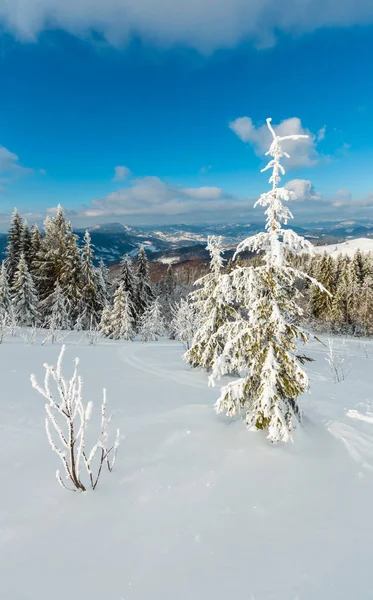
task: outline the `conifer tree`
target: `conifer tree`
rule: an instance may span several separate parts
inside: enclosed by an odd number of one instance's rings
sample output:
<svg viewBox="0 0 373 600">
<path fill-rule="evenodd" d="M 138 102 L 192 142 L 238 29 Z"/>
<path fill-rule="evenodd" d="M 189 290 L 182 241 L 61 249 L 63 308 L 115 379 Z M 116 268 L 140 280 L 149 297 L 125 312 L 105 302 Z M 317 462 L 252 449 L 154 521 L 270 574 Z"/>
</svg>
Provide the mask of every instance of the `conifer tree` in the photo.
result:
<svg viewBox="0 0 373 600">
<path fill-rule="evenodd" d="M 38 273 L 37 265 L 37 261 L 41 250 L 42 242 L 42 235 L 37 224 L 36 224 L 31 227 L 30 233 L 31 237 L 31 241 L 29 255 L 29 268 L 34 278 L 34 282 L 38 290 L 37 271 Z"/>
<path fill-rule="evenodd" d="M 71 223 L 67 223 L 65 229 L 63 257 L 59 281 L 63 295 L 65 299 L 70 321 L 75 322 L 78 317 L 83 285 L 82 259 L 80 250 L 78 244 L 78 237 L 73 233 Z"/>
<path fill-rule="evenodd" d="M 112 311 L 109 305 L 105 305 L 103 309 L 99 326 L 100 334 L 105 337 L 110 338 L 112 337 L 114 329 L 113 330 Z"/>
<path fill-rule="evenodd" d="M 359 287 L 363 284 L 365 275 L 365 265 L 363 256 L 361 250 L 358 248 L 354 254 L 352 261 L 352 265 L 353 276 L 354 280 Z"/>
<path fill-rule="evenodd" d="M 133 314 L 129 292 L 124 290 L 124 283 L 120 282 L 115 292 L 113 306 L 110 317 L 110 325 L 107 325 L 107 330 L 109 333 L 108 337 L 115 339 L 133 340 L 135 333 L 135 326 L 132 314 Z M 103 331 L 104 335 L 108 334 Z"/>
<path fill-rule="evenodd" d="M 22 240 L 22 251 L 25 257 L 28 267 L 31 273 L 32 255 L 32 240 L 31 233 L 30 229 L 26 220 L 25 219 L 23 223 Z"/>
<path fill-rule="evenodd" d="M 80 300 L 80 314 L 82 318 L 83 327 L 88 330 L 91 324 L 95 325 L 99 323 L 103 306 L 99 298 L 97 282 L 97 274 L 93 264 L 94 256 L 94 248 L 91 242 L 91 237 L 87 229 L 84 236 L 84 244 L 82 252 L 82 290 Z"/>
<path fill-rule="evenodd" d="M 15 315 L 18 325 L 25 326 L 30 326 L 35 324 L 39 320 L 38 301 L 36 291 L 32 277 L 28 269 L 24 254 L 21 254 L 18 266 L 14 276 L 14 282 L 12 286 L 12 302 L 14 309 Z"/>
<path fill-rule="evenodd" d="M 293 135 L 281 137 L 276 134 L 271 125 L 271 119 L 267 119 L 267 124 L 273 138 L 268 154 L 272 158 L 263 170 L 272 169 L 270 180 L 272 188 L 269 192 L 262 194 L 256 204 L 266 208 L 266 231 L 248 238 L 238 245 L 236 254 L 247 250 L 251 252 L 263 252 L 263 263 L 254 267 L 240 267 L 232 276 L 238 300 L 244 303 L 245 311 L 240 313 L 242 322 L 227 323 L 222 327 L 225 337 L 224 352 L 215 360 L 211 383 L 227 372 L 242 371 L 246 374 L 223 387 L 216 406 L 217 412 L 225 412 L 229 417 L 246 410 L 245 420 L 248 426 L 268 431 L 268 439 L 274 442 L 286 442 L 292 439 L 292 430 L 301 417 L 298 401 L 299 396 L 308 389 L 308 379 L 297 357 L 297 341 L 307 342 L 307 336 L 295 323 L 302 313 L 298 304 L 299 294 L 295 285 L 296 278 L 306 279 L 307 274 L 292 267 L 289 260 L 289 254 L 295 255 L 303 249 L 310 251 L 312 247 L 310 243 L 290 229 L 282 228 L 293 215 L 283 203 L 296 196 L 285 188 L 278 187 L 280 175 L 285 172 L 279 160 L 284 156 L 290 156 L 282 149 L 282 142 L 289 139 L 297 140 L 308 136 Z"/>
<path fill-rule="evenodd" d="M 359 298 L 359 323 L 360 323 L 363 335 L 368 336 L 373 334 L 373 275 L 366 275 L 360 291 Z"/>
<path fill-rule="evenodd" d="M 339 274 L 334 295 L 332 299 L 331 312 L 331 319 L 335 330 L 337 331 L 346 333 L 351 329 L 354 300 L 354 295 L 355 288 L 352 276 L 353 271 L 352 270 L 349 258 L 344 255 L 342 259 L 337 261 L 337 269 L 339 270 Z"/>
<path fill-rule="evenodd" d="M 5 261 L 2 262 L 0 273 L 0 316 L 3 317 L 9 314 L 11 309 L 11 298 L 10 291 L 9 287 L 8 274 Z"/>
<path fill-rule="evenodd" d="M 7 257 L 7 266 L 10 284 L 12 284 L 21 256 L 23 249 L 23 220 L 16 208 L 13 213 L 11 223 L 8 234 Z"/>
<path fill-rule="evenodd" d="M 142 341 L 146 342 L 153 341 L 157 341 L 159 337 L 163 336 L 165 333 L 165 326 L 161 310 L 161 306 L 157 297 L 145 310 L 140 320 L 140 327 L 139 331 Z"/>
<path fill-rule="evenodd" d="M 47 312 L 48 316 L 46 320 L 46 324 L 48 328 L 58 330 L 69 330 L 71 327 L 71 322 L 70 320 L 68 306 L 59 282 L 55 282 L 54 290 L 47 300 L 45 308 Z"/>
<path fill-rule="evenodd" d="M 190 300 L 193 305 L 198 316 L 199 326 L 193 339 L 191 347 L 184 356 L 184 359 L 194 367 L 201 367 L 207 369 L 212 367 L 217 356 L 221 354 L 224 344 L 224 340 L 219 333 L 220 328 L 228 320 L 232 320 L 236 316 L 234 308 L 229 304 L 218 286 L 222 279 L 222 271 L 224 263 L 222 241 L 221 237 L 209 236 L 207 246 L 210 256 L 210 272 L 196 281 L 195 285 L 199 288 L 190 294 Z M 230 274 L 224 276 L 225 285 L 229 285 Z"/>
<path fill-rule="evenodd" d="M 99 265 L 96 271 L 97 273 L 97 290 L 99 299 L 102 306 L 106 306 L 111 299 L 111 284 L 109 280 L 109 270 L 102 259 L 100 259 Z"/>
<path fill-rule="evenodd" d="M 41 301 L 47 298 L 53 293 L 56 280 L 61 282 L 61 276 L 63 271 L 65 259 L 66 237 L 67 224 L 62 206 L 58 205 L 56 214 L 53 218 L 47 217 L 44 223 L 45 234 L 42 240 L 41 247 L 38 253 L 35 261 L 36 277 L 38 284 L 38 289 Z"/>
<path fill-rule="evenodd" d="M 141 246 L 137 261 L 137 283 L 136 306 L 136 311 L 138 316 L 141 317 L 146 309 L 152 302 L 154 298 L 154 294 L 151 286 L 149 274 L 149 266 L 144 247 Z"/>
<path fill-rule="evenodd" d="M 193 339 L 198 329 L 199 320 L 194 304 L 189 303 L 187 299 L 181 298 L 179 302 L 172 307 L 172 319 L 170 329 L 173 339 L 178 339 L 188 350 L 190 347 Z"/>
<path fill-rule="evenodd" d="M 137 298 L 138 291 L 137 278 L 134 272 L 132 262 L 129 256 L 125 255 L 122 259 L 120 265 L 120 269 L 119 282 L 123 283 L 123 288 L 125 292 L 128 292 L 131 303 L 132 318 L 134 323 L 136 324 L 138 319 L 137 308 L 136 303 L 137 305 L 138 296 Z"/>
<path fill-rule="evenodd" d="M 324 322 L 330 320 L 330 315 L 332 300 L 331 296 L 323 291 L 318 285 L 314 285 L 312 288 L 311 304 L 312 314 L 316 319 L 320 319 Z M 324 252 L 324 253 L 319 261 L 316 269 L 314 269 L 314 276 L 330 293 L 334 293 L 334 270 L 333 259 Z"/>
</svg>

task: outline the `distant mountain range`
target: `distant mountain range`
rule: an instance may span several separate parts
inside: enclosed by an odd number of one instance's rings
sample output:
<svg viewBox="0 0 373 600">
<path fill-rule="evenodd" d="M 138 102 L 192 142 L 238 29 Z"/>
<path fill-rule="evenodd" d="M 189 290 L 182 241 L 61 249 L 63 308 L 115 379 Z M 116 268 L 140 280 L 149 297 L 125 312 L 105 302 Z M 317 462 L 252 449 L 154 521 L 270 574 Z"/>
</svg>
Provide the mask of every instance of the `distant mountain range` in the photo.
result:
<svg viewBox="0 0 373 600">
<path fill-rule="evenodd" d="M 263 229 L 263 223 L 241 224 L 218 224 L 188 225 L 182 224 L 147 227 L 131 227 L 117 223 L 99 224 L 89 228 L 98 259 L 102 258 L 108 265 L 118 263 L 124 254 L 136 255 L 140 246 L 144 245 L 150 259 L 167 263 L 207 257 L 205 246 L 208 235 L 221 235 L 229 254 L 229 249 L 233 249 L 239 241 Z M 311 222 L 298 227 L 293 227 L 297 233 L 304 236 L 317 245 L 337 244 L 350 239 L 361 238 L 373 238 L 373 220 L 362 220 L 334 222 L 336 221 Z M 6 243 L 6 234 L 0 234 L 0 255 L 4 259 Z M 85 230 L 75 230 L 81 241 Z"/>
</svg>

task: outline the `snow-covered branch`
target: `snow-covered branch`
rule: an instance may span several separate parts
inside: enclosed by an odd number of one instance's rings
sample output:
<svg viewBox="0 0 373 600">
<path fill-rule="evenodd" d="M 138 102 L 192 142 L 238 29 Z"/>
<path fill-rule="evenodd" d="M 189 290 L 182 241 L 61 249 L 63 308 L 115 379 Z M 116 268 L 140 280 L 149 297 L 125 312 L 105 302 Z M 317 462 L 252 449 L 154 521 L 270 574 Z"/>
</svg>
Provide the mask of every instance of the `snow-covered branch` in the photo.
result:
<svg viewBox="0 0 373 600">
<path fill-rule="evenodd" d="M 57 480 L 64 488 L 74 491 L 85 491 L 90 487 L 94 490 L 98 483 L 103 466 L 106 462 L 109 472 L 113 469 L 119 444 L 120 433 L 118 428 L 113 444 L 108 444 L 108 428 L 111 418 L 106 415 L 106 390 L 103 391 L 103 398 L 101 408 L 101 432 L 98 440 L 89 453 L 86 448 L 86 437 L 92 411 L 92 402 L 84 403 L 82 391 L 83 387 L 82 377 L 78 374 L 79 358 L 75 359 L 74 371 L 72 376 L 69 380 L 64 377 L 62 371 L 62 364 L 66 346 L 62 346 L 56 366 L 44 365 L 45 369 L 44 385 L 38 384 L 35 375 L 30 376 L 32 385 L 47 401 L 45 407 L 46 415 L 45 424 L 47 436 L 52 449 L 60 458 L 64 471 L 64 478 L 58 469 L 56 475 Z M 82 476 L 85 470 L 86 477 Z"/>
</svg>

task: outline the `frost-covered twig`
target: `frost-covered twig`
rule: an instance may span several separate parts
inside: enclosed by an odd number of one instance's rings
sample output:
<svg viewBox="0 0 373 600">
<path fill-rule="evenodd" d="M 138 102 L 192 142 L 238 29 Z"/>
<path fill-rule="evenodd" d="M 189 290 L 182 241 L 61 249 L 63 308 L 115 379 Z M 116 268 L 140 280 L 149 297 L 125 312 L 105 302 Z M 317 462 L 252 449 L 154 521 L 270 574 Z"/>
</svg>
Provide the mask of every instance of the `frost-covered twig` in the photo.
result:
<svg viewBox="0 0 373 600">
<path fill-rule="evenodd" d="M 345 366 L 344 362 L 344 358 L 339 357 L 334 354 L 333 344 L 333 340 L 329 338 L 328 343 L 328 354 L 325 358 L 329 365 L 333 379 L 334 383 L 343 382 L 351 372 L 351 366 Z"/>
<path fill-rule="evenodd" d="M 111 418 L 106 416 L 106 390 L 103 391 L 103 397 L 101 409 L 101 432 L 98 440 L 89 453 L 86 449 L 86 434 L 92 411 L 92 402 L 84 403 L 82 394 L 83 386 L 83 381 L 78 372 L 79 359 L 75 358 L 75 366 L 73 374 L 70 380 L 65 379 L 62 373 L 62 362 L 66 346 L 62 347 L 56 366 L 44 365 L 45 369 L 44 387 L 38 383 L 35 376 L 31 376 L 32 385 L 47 401 L 45 406 L 46 414 L 45 424 L 47 436 L 53 451 L 60 457 L 65 473 L 65 480 L 70 481 L 73 487 L 66 484 L 58 469 L 56 473 L 57 481 L 65 488 L 74 491 L 86 491 L 89 486 L 94 490 L 97 486 L 104 463 L 106 463 L 109 471 L 113 469 L 119 444 L 120 433 L 118 428 L 113 444 L 108 445 L 108 428 Z M 82 472 L 84 468 L 88 477 L 83 477 Z M 95 462 L 95 457 L 99 451 L 99 457 Z M 56 389 L 53 395 L 52 386 Z"/>
</svg>

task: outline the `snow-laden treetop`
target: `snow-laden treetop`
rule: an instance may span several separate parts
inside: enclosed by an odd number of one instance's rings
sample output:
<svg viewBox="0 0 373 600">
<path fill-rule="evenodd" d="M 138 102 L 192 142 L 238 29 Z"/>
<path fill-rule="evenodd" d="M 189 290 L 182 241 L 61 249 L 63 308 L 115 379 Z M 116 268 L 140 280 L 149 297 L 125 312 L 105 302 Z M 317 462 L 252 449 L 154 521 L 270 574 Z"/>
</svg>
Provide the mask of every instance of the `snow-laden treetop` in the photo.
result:
<svg viewBox="0 0 373 600">
<path fill-rule="evenodd" d="M 261 195 L 253 207 L 259 206 L 267 207 L 265 211 L 266 219 L 266 231 L 250 237 L 239 244 L 235 256 L 244 250 L 255 251 L 265 251 L 265 262 L 267 267 L 284 267 L 285 248 L 294 254 L 303 248 L 309 250 L 313 247 L 309 242 L 291 230 L 282 228 L 293 216 L 289 208 L 282 203 L 296 199 L 296 195 L 291 191 L 283 187 L 277 187 L 285 170 L 280 161 L 283 157 L 290 158 L 289 154 L 283 149 L 282 143 L 287 140 L 296 140 L 308 138 L 308 135 L 295 135 L 278 136 L 271 124 L 272 119 L 268 118 L 266 122 L 273 139 L 266 155 L 273 157 L 261 171 L 273 170 L 269 180 L 273 189 Z"/>
</svg>

